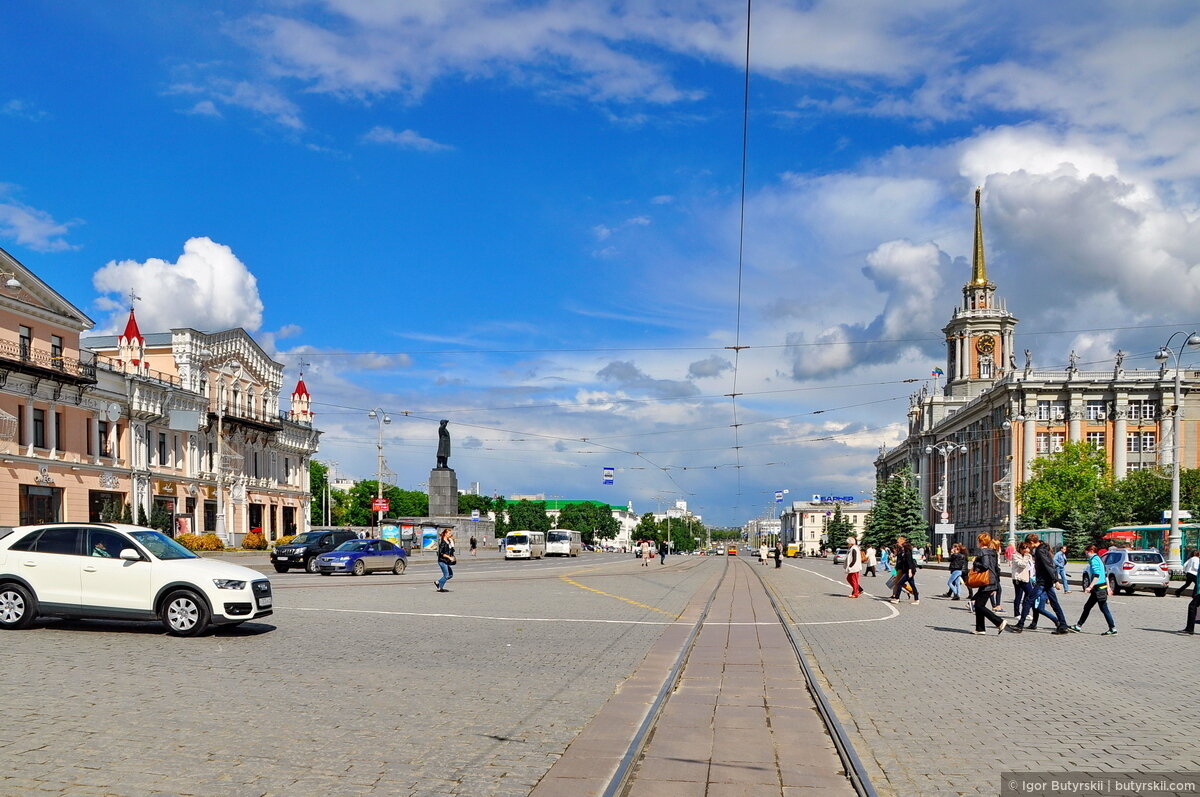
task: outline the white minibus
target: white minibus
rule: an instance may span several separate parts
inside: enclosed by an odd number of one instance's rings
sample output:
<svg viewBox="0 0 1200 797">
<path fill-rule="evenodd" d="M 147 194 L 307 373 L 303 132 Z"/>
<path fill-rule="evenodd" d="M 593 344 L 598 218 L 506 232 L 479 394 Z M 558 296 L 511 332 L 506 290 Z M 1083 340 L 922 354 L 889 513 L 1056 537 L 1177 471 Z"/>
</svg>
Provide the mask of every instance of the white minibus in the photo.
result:
<svg viewBox="0 0 1200 797">
<path fill-rule="evenodd" d="M 546 550 L 545 533 L 526 530 L 509 532 L 504 539 L 503 550 L 505 559 L 541 559 L 545 554 Z"/>
<path fill-rule="evenodd" d="M 553 529 L 546 533 L 546 556 L 562 556 L 577 557 L 582 550 L 581 533 L 577 531 L 566 529 Z"/>
</svg>

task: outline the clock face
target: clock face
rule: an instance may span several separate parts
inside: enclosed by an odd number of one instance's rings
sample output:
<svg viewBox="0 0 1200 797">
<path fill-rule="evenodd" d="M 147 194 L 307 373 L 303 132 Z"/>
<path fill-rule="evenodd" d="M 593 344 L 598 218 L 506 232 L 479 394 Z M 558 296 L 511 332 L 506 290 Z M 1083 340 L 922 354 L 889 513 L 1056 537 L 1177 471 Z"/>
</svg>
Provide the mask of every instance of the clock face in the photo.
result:
<svg viewBox="0 0 1200 797">
<path fill-rule="evenodd" d="M 991 354 L 995 348 L 995 341 L 993 336 L 985 334 L 978 339 L 976 346 L 977 351 L 982 354 Z"/>
</svg>

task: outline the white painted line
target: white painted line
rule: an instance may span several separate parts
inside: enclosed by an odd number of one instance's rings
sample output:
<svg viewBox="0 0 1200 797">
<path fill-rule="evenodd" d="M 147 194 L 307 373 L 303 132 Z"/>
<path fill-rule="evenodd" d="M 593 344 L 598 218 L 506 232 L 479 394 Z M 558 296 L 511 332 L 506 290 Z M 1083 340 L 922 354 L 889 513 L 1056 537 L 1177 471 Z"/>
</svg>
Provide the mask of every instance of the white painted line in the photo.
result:
<svg viewBox="0 0 1200 797">
<path fill-rule="evenodd" d="M 889 610 L 889 615 L 877 618 L 827 621 L 819 621 L 797 622 L 793 624 L 798 626 L 807 625 L 848 624 L 883 621 L 892 619 L 899 616 L 899 612 L 896 607 L 884 598 L 868 595 L 872 600 L 882 603 Z M 843 580 L 838 580 L 805 568 L 800 567 L 791 563 L 786 563 L 791 567 L 817 576 L 842 586 L 850 586 Z"/>
<path fill-rule="evenodd" d="M 677 624 L 677 621 L 656 621 L 600 619 L 566 618 L 513 617 L 444 613 L 391 611 L 387 610 L 366 610 L 302 607 L 286 607 L 276 606 L 275 610 L 288 610 L 306 612 L 325 612 L 401 616 L 482 620 L 517 622 L 548 622 L 647 625 L 663 626 Z"/>
</svg>

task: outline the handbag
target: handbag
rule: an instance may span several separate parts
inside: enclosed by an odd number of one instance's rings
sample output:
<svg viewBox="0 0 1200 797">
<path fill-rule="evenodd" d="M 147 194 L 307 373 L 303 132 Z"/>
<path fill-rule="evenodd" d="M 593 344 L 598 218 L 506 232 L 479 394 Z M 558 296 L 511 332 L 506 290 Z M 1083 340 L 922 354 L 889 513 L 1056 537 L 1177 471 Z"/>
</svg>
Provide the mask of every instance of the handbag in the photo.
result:
<svg viewBox="0 0 1200 797">
<path fill-rule="evenodd" d="M 455 554 L 448 554 L 443 555 L 443 560 L 446 564 L 451 565 L 457 565 Z"/>
<path fill-rule="evenodd" d="M 886 585 L 888 589 L 894 589 L 895 585 L 899 578 L 897 574 L 894 574 L 887 580 Z"/>
<path fill-rule="evenodd" d="M 990 586 L 991 582 L 991 572 L 988 568 L 978 561 L 976 561 L 967 575 L 966 583 L 969 589 L 978 589 Z"/>
</svg>

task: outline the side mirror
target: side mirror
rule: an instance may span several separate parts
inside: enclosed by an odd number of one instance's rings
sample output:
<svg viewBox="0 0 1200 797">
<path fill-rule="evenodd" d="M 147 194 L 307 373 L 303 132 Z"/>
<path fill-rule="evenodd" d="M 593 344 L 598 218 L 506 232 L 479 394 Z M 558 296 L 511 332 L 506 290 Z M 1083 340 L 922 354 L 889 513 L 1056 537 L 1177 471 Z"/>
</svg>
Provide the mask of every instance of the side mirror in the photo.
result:
<svg viewBox="0 0 1200 797">
<path fill-rule="evenodd" d="M 142 557 L 135 549 L 129 548 L 121 549 L 119 556 L 120 559 L 128 561 L 141 561 Z"/>
</svg>

